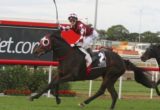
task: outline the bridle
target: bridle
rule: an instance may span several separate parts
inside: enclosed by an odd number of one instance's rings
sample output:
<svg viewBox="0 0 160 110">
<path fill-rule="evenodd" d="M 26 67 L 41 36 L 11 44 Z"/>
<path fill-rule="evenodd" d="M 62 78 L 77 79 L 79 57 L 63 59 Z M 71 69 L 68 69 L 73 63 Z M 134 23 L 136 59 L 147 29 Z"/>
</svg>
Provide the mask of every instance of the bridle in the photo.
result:
<svg viewBox="0 0 160 110">
<path fill-rule="evenodd" d="M 48 48 L 44 48 L 49 51 L 49 50 L 58 51 L 58 50 L 62 50 L 62 49 L 68 48 L 66 46 L 58 47 L 58 46 L 56 46 L 56 43 L 53 42 L 51 43 L 51 38 L 48 36 L 49 42 L 50 42 L 50 46 Z M 58 56 L 58 59 L 59 61 L 65 60 L 69 56 L 73 53 L 74 50 L 73 50 L 73 48 L 70 48 L 68 51 L 68 52 L 64 53 L 64 55 L 61 56 L 60 55 L 57 55 Z M 57 54 L 57 52 L 54 53 Z M 54 47 L 53 49 L 52 47 Z M 53 40 L 54 41 L 54 40 Z M 52 43 L 53 43 L 53 44 Z"/>
</svg>

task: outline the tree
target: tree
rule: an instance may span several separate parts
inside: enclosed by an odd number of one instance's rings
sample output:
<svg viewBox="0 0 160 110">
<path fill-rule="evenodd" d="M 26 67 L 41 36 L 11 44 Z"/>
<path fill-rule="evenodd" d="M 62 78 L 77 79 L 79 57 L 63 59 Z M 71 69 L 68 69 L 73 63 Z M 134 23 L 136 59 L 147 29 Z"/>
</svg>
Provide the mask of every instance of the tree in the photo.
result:
<svg viewBox="0 0 160 110">
<path fill-rule="evenodd" d="M 128 36 L 128 41 L 133 42 L 138 42 L 138 40 L 139 34 L 137 33 L 130 33 Z"/>
<path fill-rule="evenodd" d="M 129 39 L 127 38 L 129 34 L 129 31 L 122 25 L 117 25 L 113 26 L 107 30 L 108 39 L 111 40 L 118 40 L 123 41 L 121 40 L 125 40 Z"/>
<path fill-rule="evenodd" d="M 145 31 L 147 32 L 142 33 L 141 38 L 141 42 L 146 42 L 155 43 L 159 43 L 160 42 L 160 38 L 159 38 L 157 33 L 153 33 L 149 31 Z"/>
<path fill-rule="evenodd" d="M 107 39 L 108 36 L 107 35 L 105 30 L 98 30 L 99 36 L 99 37 L 103 39 Z"/>
</svg>

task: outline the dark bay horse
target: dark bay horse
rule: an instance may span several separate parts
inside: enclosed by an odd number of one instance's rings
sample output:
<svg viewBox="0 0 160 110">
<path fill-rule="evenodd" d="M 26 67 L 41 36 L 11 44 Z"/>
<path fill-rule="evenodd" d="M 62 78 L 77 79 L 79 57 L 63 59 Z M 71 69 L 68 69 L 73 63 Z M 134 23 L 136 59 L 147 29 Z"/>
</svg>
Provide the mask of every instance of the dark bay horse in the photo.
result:
<svg viewBox="0 0 160 110">
<path fill-rule="evenodd" d="M 59 59 L 58 74 L 53 77 L 51 81 L 45 89 L 39 93 L 35 95 L 30 97 L 31 102 L 35 99 L 39 98 L 42 94 L 46 92 L 50 89 L 53 88 L 55 89 L 55 93 L 56 103 L 60 105 L 61 101 L 58 94 L 58 88 L 60 83 L 71 81 L 72 81 L 92 80 L 98 77 L 102 77 L 102 83 L 98 91 L 92 96 L 87 99 L 81 103 L 80 102 L 80 106 L 83 106 L 90 103 L 93 100 L 103 94 L 104 94 L 105 90 L 107 89 L 110 94 L 112 98 L 112 103 L 109 110 L 113 110 L 115 106 L 117 99 L 118 95 L 116 90 L 114 86 L 115 82 L 117 81 L 120 76 L 124 74 L 126 69 L 134 71 L 136 81 L 149 88 L 156 88 L 156 83 L 150 80 L 144 73 L 145 71 L 142 69 L 137 67 L 132 63 L 128 60 L 125 60 L 121 58 L 118 54 L 110 50 L 105 49 L 99 50 L 104 52 L 106 59 L 105 61 L 107 65 L 107 67 L 96 68 L 92 68 L 90 72 L 90 74 L 86 74 L 86 64 L 85 60 L 84 55 L 81 51 L 79 51 L 78 47 L 72 47 L 61 37 L 61 33 L 58 29 L 57 31 L 51 34 L 49 34 L 43 37 L 40 41 L 40 44 L 37 48 L 36 46 L 33 53 L 37 56 L 40 56 L 44 54 L 49 51 L 53 51 L 53 54 Z"/>
<path fill-rule="evenodd" d="M 152 58 L 155 58 L 158 63 L 159 67 L 160 65 L 160 44 L 151 44 L 142 55 L 141 58 L 141 60 L 145 62 L 146 61 Z"/>
<path fill-rule="evenodd" d="M 141 60 L 145 62 L 146 61 L 152 58 L 155 58 L 160 68 L 160 44 L 151 44 L 142 55 L 141 58 Z M 160 78 L 157 82 L 157 85 L 160 84 Z M 160 95 L 160 94 L 159 93 L 159 95 Z"/>
</svg>

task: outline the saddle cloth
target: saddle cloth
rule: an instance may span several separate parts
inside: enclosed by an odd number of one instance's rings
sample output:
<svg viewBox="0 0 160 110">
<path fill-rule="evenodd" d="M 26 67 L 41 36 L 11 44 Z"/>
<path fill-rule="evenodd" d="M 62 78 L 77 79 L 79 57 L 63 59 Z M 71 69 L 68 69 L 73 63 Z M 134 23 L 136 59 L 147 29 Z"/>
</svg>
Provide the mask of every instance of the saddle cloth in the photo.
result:
<svg viewBox="0 0 160 110">
<path fill-rule="evenodd" d="M 106 57 L 104 52 L 103 51 L 93 52 L 90 51 L 89 54 L 91 55 L 92 59 L 92 64 L 91 64 L 93 69 L 93 67 L 106 67 L 107 66 L 106 61 Z"/>
<path fill-rule="evenodd" d="M 106 61 L 106 57 L 104 52 L 98 51 L 100 52 L 95 52 L 89 51 L 88 53 L 91 55 L 92 59 L 92 64 L 87 68 L 86 69 L 86 74 L 89 75 L 90 75 L 92 69 L 95 68 L 93 69 L 98 68 L 102 68 L 107 67 Z"/>
</svg>

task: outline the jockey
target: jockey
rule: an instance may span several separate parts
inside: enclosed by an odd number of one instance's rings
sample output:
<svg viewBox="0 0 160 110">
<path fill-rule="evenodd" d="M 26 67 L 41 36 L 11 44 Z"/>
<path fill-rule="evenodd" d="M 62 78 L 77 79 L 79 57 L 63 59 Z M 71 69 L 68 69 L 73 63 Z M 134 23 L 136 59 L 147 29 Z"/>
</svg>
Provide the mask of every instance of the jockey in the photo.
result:
<svg viewBox="0 0 160 110">
<path fill-rule="evenodd" d="M 76 42 L 74 45 L 73 44 L 70 46 L 75 46 L 75 45 L 78 46 L 81 51 L 85 54 L 86 64 L 87 68 L 90 68 L 91 62 L 92 64 L 92 59 L 90 55 L 86 50 L 89 48 L 90 48 L 91 44 L 93 44 L 93 43 L 97 38 L 98 40 L 98 35 L 97 31 L 90 26 L 89 26 L 78 20 L 78 18 L 76 14 L 75 13 L 71 13 L 68 18 L 69 22 L 70 22 L 70 26 L 60 26 L 61 30 L 72 30 L 79 35 L 80 35 L 80 37 Z"/>
</svg>

